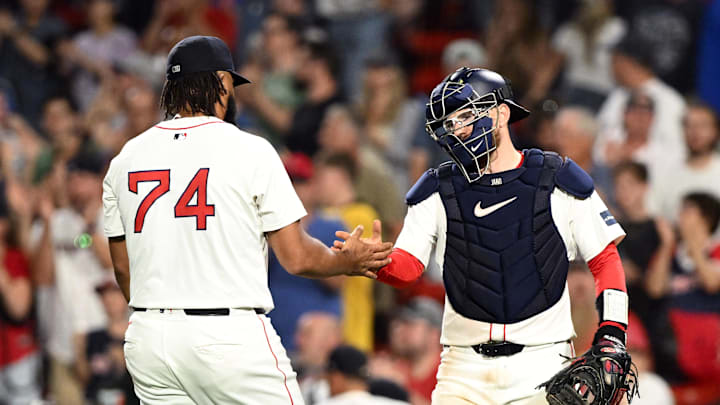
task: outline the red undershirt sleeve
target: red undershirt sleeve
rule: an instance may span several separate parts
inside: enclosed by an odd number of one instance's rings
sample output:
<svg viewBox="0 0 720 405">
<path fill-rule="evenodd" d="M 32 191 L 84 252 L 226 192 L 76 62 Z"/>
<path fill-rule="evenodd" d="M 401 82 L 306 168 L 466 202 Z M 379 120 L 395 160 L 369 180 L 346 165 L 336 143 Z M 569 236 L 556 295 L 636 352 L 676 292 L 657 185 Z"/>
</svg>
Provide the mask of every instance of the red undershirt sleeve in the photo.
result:
<svg viewBox="0 0 720 405">
<path fill-rule="evenodd" d="M 606 289 L 613 289 L 627 292 L 624 270 L 616 247 L 614 243 L 609 243 L 606 248 L 587 263 L 595 279 L 596 291 L 596 296 L 598 296 Z"/>
<path fill-rule="evenodd" d="M 624 271 L 620 257 L 614 243 L 609 243 L 604 250 L 588 262 L 588 266 L 595 279 L 596 291 L 596 304 L 600 317 L 599 331 L 596 335 L 595 340 L 603 333 L 610 333 L 624 341 L 627 324 L 627 291 Z M 622 332 L 612 332 L 617 328 Z"/>
<path fill-rule="evenodd" d="M 408 252 L 395 247 L 389 257 L 393 260 L 391 263 L 381 268 L 378 272 L 378 280 L 397 288 L 404 288 L 410 285 L 418 279 L 423 274 L 424 266 L 421 261 Z"/>
</svg>

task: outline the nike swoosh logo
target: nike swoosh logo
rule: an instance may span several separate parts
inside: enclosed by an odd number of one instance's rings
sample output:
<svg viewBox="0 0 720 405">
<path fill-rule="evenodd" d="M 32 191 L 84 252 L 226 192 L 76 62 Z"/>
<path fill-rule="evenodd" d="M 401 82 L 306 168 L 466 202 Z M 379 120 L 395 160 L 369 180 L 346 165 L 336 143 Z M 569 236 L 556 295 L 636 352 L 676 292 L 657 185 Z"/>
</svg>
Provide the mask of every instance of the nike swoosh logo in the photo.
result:
<svg viewBox="0 0 720 405">
<path fill-rule="evenodd" d="M 472 152 L 475 152 L 482 144 L 482 142 L 478 144 L 473 147 L 470 148 Z"/>
<path fill-rule="evenodd" d="M 481 205 L 481 200 L 477 203 L 474 209 L 474 213 L 476 217 L 480 218 L 486 216 L 507 205 L 517 199 L 517 196 L 516 196 L 509 199 L 484 208 Z"/>
</svg>

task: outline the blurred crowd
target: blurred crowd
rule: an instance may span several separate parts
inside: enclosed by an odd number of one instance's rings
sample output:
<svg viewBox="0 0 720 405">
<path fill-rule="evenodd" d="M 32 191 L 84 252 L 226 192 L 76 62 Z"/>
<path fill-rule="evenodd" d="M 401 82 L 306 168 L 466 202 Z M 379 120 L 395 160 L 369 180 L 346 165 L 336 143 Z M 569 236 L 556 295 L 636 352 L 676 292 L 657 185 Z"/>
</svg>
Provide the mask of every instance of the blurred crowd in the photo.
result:
<svg viewBox="0 0 720 405">
<path fill-rule="evenodd" d="M 589 173 L 627 235 L 619 248 L 627 276 L 631 315 L 628 346 L 640 371 L 641 397 L 633 404 L 720 404 L 720 119 L 720 0 L 1 0 L 0 15 L 0 404 L 54 403 L 60 405 L 137 403 L 121 350 L 129 310 L 113 278 L 106 238 L 102 235 L 101 182 L 108 163 L 125 142 L 165 118 L 157 99 L 164 82 L 166 54 L 179 39 L 196 34 L 219 36 L 232 48 L 238 71 L 253 82 L 236 89 L 238 127 L 269 139 L 280 153 L 297 192 L 309 213 L 301 222 L 309 233 L 331 246 L 336 229 L 371 228 L 374 217 L 382 220 L 385 240 L 394 240 L 403 224 L 405 192 L 425 170 L 447 159 L 424 131 L 426 94 L 447 74 L 462 66 L 487 67 L 511 79 L 516 99 L 533 113 L 511 129 L 516 147 L 553 150 L 570 157 Z M 287 348 L 308 404 L 339 403 L 353 396 L 363 403 L 429 404 L 440 356 L 439 338 L 445 301 L 441 274 L 427 273 L 408 289 L 396 290 L 365 278 L 303 279 L 287 274 L 271 254 L 268 277 L 276 308 L 269 315 Z M 568 274 L 577 353 L 588 349 L 597 324 L 593 279 L 585 264 L 575 263 Z"/>
</svg>

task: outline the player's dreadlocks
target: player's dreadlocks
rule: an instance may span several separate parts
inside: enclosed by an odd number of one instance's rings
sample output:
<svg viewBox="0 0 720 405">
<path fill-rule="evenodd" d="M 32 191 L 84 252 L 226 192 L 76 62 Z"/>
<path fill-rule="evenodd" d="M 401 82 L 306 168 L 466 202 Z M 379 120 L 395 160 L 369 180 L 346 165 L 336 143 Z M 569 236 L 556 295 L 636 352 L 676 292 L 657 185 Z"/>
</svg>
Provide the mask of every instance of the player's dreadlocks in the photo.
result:
<svg viewBox="0 0 720 405">
<path fill-rule="evenodd" d="M 188 111 L 193 114 L 201 113 L 205 115 L 211 116 L 215 115 L 214 103 L 221 102 L 221 97 L 226 91 L 223 86 L 220 78 L 215 71 L 191 73 L 172 80 L 167 80 L 163 88 L 161 98 L 161 106 L 165 111 L 167 116 L 170 117 L 184 110 Z"/>
</svg>

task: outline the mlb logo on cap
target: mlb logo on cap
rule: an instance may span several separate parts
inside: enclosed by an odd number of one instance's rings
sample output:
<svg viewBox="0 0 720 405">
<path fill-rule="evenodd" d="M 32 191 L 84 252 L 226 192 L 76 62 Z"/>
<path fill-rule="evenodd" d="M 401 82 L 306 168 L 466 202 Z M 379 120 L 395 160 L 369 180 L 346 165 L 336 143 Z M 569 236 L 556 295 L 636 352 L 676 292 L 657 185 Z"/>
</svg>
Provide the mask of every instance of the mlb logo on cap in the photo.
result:
<svg viewBox="0 0 720 405">
<path fill-rule="evenodd" d="M 175 65 L 171 67 L 172 74 L 173 73 L 177 73 L 181 71 L 181 66 L 179 65 Z"/>
</svg>

